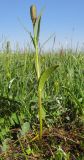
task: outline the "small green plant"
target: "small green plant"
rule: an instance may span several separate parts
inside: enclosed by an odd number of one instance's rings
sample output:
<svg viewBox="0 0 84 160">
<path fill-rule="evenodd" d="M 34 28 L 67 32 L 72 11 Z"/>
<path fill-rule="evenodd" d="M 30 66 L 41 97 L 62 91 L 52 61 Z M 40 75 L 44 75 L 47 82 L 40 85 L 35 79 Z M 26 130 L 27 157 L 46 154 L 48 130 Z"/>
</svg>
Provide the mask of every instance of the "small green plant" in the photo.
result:
<svg viewBox="0 0 84 160">
<path fill-rule="evenodd" d="M 66 160 L 69 160 L 70 158 L 70 154 L 69 153 L 65 153 L 61 147 L 62 146 L 59 146 L 56 153 L 56 157 L 54 157 L 58 160 L 64 160 L 62 159 Z"/>
<path fill-rule="evenodd" d="M 40 27 L 41 20 L 42 14 L 42 10 L 39 16 L 37 18 L 37 10 L 35 5 L 32 5 L 30 8 L 30 14 L 33 26 L 33 35 L 34 33 L 33 37 L 30 32 L 30 36 L 32 40 L 35 50 L 35 66 L 37 75 L 38 87 L 38 102 L 39 112 L 38 110 L 39 114 L 38 112 L 40 124 L 40 130 L 39 137 L 41 140 L 42 136 L 42 129 L 43 131 L 42 126 L 42 119 L 46 118 L 43 116 L 45 116 L 42 106 L 42 93 L 44 86 L 44 85 L 46 81 L 54 70 L 58 67 L 58 65 L 54 66 L 51 67 L 46 70 L 41 74 L 40 68 L 39 53 L 39 49 L 38 45 L 39 41 Z"/>
</svg>

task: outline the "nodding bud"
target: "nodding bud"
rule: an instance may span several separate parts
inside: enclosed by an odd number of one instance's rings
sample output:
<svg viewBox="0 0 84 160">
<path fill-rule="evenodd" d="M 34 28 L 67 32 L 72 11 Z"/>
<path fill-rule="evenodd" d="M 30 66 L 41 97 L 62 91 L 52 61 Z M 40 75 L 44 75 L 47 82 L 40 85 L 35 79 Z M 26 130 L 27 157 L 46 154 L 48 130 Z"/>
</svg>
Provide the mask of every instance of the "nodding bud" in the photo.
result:
<svg viewBox="0 0 84 160">
<path fill-rule="evenodd" d="M 35 24 L 37 17 L 37 10 L 35 5 L 32 5 L 30 8 L 30 14 L 33 25 L 35 25 Z"/>
</svg>

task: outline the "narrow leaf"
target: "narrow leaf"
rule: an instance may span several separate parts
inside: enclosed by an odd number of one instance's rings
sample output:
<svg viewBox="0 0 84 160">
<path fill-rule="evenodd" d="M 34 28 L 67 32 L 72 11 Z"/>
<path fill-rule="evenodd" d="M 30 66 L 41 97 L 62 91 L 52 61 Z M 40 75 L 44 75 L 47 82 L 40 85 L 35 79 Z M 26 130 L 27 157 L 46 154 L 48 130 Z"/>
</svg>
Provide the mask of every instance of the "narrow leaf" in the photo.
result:
<svg viewBox="0 0 84 160">
<path fill-rule="evenodd" d="M 44 42 L 43 43 L 40 48 L 40 52 L 42 49 L 45 45 L 45 43 L 46 45 L 48 41 L 52 39 L 51 38 L 56 34 L 54 32 L 53 34 L 49 36 L 47 40 Z"/>
<path fill-rule="evenodd" d="M 40 25 L 42 14 L 44 10 L 44 8 L 43 8 L 40 13 L 40 14 L 37 19 L 34 27 L 34 32 L 35 38 L 37 38 L 38 41 L 40 29 Z"/>
<path fill-rule="evenodd" d="M 38 24 L 37 37 L 37 42 L 39 40 L 40 28 L 41 20 L 41 16 L 38 23 Z"/>
<path fill-rule="evenodd" d="M 55 65 L 57 66 L 53 66 L 44 71 L 40 77 L 39 81 L 38 90 L 40 90 L 42 92 L 44 85 L 46 81 L 50 76 L 56 69 L 59 65 Z"/>
<path fill-rule="evenodd" d="M 34 46 L 35 49 L 35 42 L 33 37 L 30 31 L 30 37 Z"/>
<path fill-rule="evenodd" d="M 35 38 L 39 39 L 38 38 L 38 37 L 40 29 L 40 25 L 41 15 L 39 15 L 36 21 L 34 28 L 34 34 Z"/>
<path fill-rule="evenodd" d="M 19 124 L 18 118 L 16 113 L 13 113 L 11 117 L 12 120 L 17 124 Z"/>
<path fill-rule="evenodd" d="M 30 35 L 30 33 L 23 23 L 22 22 L 20 18 L 18 16 L 18 20 L 20 24 L 23 28 L 25 31 L 26 32 Z"/>
<path fill-rule="evenodd" d="M 14 78 L 10 80 L 8 87 L 10 89 L 12 85 L 12 83 L 17 79 L 15 78 Z"/>
<path fill-rule="evenodd" d="M 61 87 L 65 89 L 66 89 L 66 90 L 76 105 L 77 106 L 79 107 L 77 108 L 81 108 L 81 103 L 79 101 L 72 93 L 67 87 L 63 86 Z"/>
</svg>

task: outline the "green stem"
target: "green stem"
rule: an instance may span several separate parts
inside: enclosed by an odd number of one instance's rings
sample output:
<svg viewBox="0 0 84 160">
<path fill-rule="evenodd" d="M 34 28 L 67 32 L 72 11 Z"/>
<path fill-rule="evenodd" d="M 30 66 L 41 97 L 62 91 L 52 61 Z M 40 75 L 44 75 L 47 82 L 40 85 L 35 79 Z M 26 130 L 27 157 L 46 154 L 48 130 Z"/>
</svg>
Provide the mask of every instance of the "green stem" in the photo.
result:
<svg viewBox="0 0 84 160">
<path fill-rule="evenodd" d="M 38 49 L 38 43 L 36 43 L 36 53 L 35 57 L 36 67 L 37 77 L 39 81 L 40 73 L 40 69 L 39 62 Z"/>
<path fill-rule="evenodd" d="M 42 107 L 41 96 L 41 92 L 42 91 L 38 90 L 38 103 L 39 111 L 38 112 L 40 124 L 40 129 L 39 138 L 42 139 L 42 113 L 41 115 L 42 111 Z M 37 78 L 39 82 L 40 74 L 40 69 L 39 60 L 38 47 L 38 43 L 35 37 L 35 42 L 36 46 L 35 44 L 36 48 L 35 46 L 36 53 L 35 58 L 36 66 Z"/>
<path fill-rule="evenodd" d="M 42 139 L 42 105 L 41 96 L 41 92 L 42 91 L 38 90 L 38 100 L 39 112 L 39 117 L 40 125 L 40 129 L 39 138 Z"/>
</svg>

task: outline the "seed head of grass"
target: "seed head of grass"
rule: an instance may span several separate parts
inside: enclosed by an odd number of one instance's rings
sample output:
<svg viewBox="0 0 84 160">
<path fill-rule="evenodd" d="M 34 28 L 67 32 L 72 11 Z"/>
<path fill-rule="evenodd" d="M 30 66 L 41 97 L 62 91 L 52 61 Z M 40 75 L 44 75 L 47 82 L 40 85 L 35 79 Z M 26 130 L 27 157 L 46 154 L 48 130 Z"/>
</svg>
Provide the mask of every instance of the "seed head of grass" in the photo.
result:
<svg viewBox="0 0 84 160">
<path fill-rule="evenodd" d="M 35 24 L 37 17 L 37 10 L 35 5 L 32 5 L 30 8 L 30 14 L 33 25 L 35 25 Z"/>
</svg>

